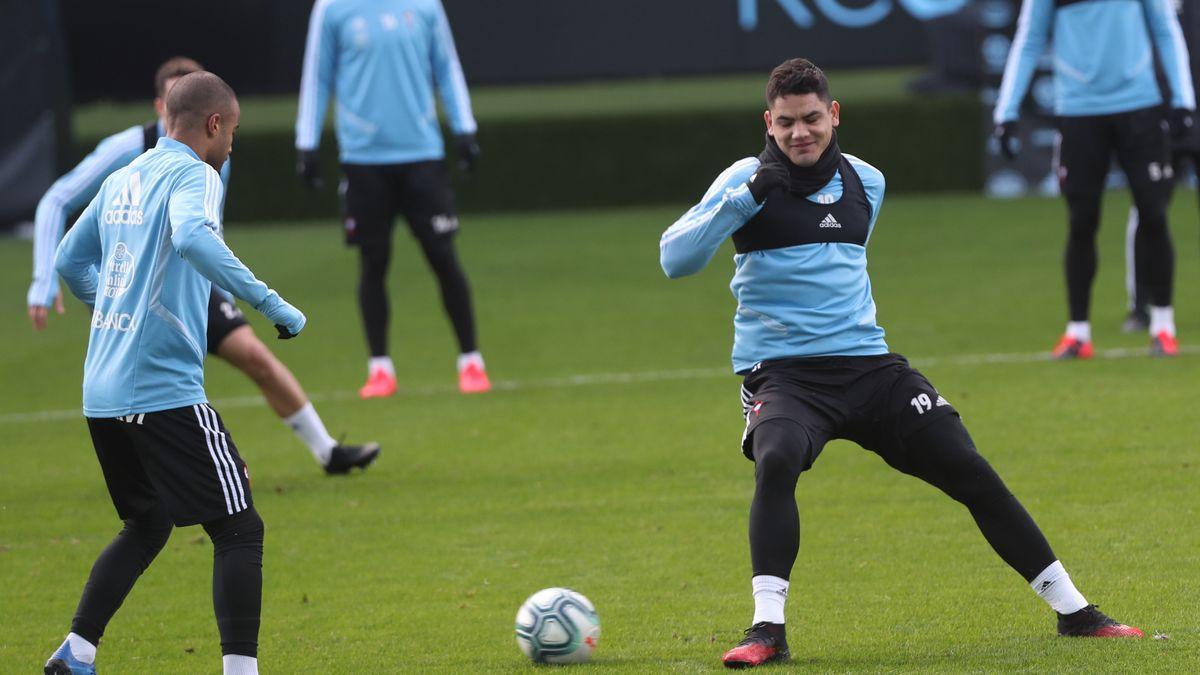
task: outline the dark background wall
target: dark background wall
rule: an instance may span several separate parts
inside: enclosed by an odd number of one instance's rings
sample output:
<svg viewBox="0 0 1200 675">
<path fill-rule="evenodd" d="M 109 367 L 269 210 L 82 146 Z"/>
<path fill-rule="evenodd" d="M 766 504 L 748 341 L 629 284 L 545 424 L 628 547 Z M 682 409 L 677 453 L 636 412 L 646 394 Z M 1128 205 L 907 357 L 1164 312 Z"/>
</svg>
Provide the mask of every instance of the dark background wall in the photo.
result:
<svg viewBox="0 0 1200 675">
<path fill-rule="evenodd" d="M 895 0 L 474 0 L 444 0 L 468 80 L 473 84 L 758 71 L 790 56 L 805 55 L 828 67 L 916 64 L 927 60 L 923 29 Z M 178 54 L 193 56 L 244 94 L 296 91 L 311 0 L 207 0 L 203 2 L 127 0 L 118 3 L 89 0 L 62 0 L 62 12 L 74 97 L 77 104 L 101 98 L 143 98 L 149 95 L 153 70 L 164 59 Z M 839 26 L 834 19 L 840 16 L 879 19 L 866 27 Z"/>
</svg>

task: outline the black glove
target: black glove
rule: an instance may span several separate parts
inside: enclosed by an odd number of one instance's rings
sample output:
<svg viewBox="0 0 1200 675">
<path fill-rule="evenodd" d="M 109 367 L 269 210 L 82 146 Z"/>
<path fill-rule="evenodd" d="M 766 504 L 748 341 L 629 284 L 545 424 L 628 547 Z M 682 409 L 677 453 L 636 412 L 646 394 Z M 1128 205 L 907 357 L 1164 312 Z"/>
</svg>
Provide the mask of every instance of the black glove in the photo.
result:
<svg viewBox="0 0 1200 675">
<path fill-rule="evenodd" d="M 1020 144 L 1016 132 L 1016 121 L 1012 121 L 999 124 L 994 128 L 993 135 L 997 140 L 1001 154 L 1008 160 L 1013 160 L 1018 154 L 1020 150 Z"/>
<path fill-rule="evenodd" d="M 790 182 L 790 178 L 787 168 L 777 163 L 763 163 L 747 182 L 750 192 L 757 204 L 762 204 L 773 189 L 780 188 L 786 188 Z"/>
<path fill-rule="evenodd" d="M 295 338 L 296 334 L 291 333 L 286 327 L 281 324 L 275 324 L 275 327 L 278 333 L 277 339 L 283 340 Z"/>
<path fill-rule="evenodd" d="M 1194 123 L 1194 111 L 1182 108 L 1173 108 L 1168 115 L 1168 121 L 1171 137 L 1175 140 L 1180 140 L 1189 137 L 1193 131 Z"/>
<path fill-rule="evenodd" d="M 319 158 L 317 150 L 300 150 L 297 154 L 296 173 L 304 185 L 311 190 L 321 190 L 323 183 L 320 173 Z"/>
<path fill-rule="evenodd" d="M 474 173 L 476 169 L 481 151 L 478 143 L 474 134 L 463 134 L 456 136 L 456 150 L 459 168 L 468 173 Z"/>
</svg>

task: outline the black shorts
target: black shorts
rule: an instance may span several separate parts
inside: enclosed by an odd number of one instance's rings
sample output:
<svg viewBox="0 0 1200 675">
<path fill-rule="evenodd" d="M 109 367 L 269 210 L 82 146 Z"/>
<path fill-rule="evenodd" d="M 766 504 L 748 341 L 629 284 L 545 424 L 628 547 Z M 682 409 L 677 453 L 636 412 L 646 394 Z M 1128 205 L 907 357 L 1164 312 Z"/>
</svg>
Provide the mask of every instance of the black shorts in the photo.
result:
<svg viewBox="0 0 1200 675">
<path fill-rule="evenodd" d="M 436 160 L 401 164 L 376 165 L 342 164 L 344 177 L 339 190 L 342 198 L 343 220 L 347 245 L 389 245 L 396 216 L 403 215 L 413 235 L 420 240 L 453 236 L 458 229 L 452 190 L 444 161 Z"/>
<path fill-rule="evenodd" d="M 933 422 L 957 412 L 921 373 L 911 367 L 905 358 L 896 353 L 876 356 L 840 356 L 784 359 L 761 362 L 744 377 L 741 394 L 746 425 L 742 441 L 742 453 L 752 460 L 752 438 L 755 427 L 767 420 L 781 418 L 797 422 L 806 432 L 810 442 L 805 470 L 811 466 L 827 442 L 833 439 L 848 439 L 887 459 L 898 456 L 903 450 L 902 440 Z"/>
<path fill-rule="evenodd" d="M 136 517 L 163 505 L 177 526 L 203 523 L 244 511 L 252 506 L 249 475 L 233 441 L 216 411 L 205 403 L 173 409 L 116 418 L 88 418 L 87 423 L 109 492 L 119 516 L 123 519 Z"/>
<path fill-rule="evenodd" d="M 1115 114 L 1058 118 L 1059 140 L 1056 161 L 1056 169 L 1062 194 L 1069 199 L 1098 199 L 1106 180 L 1114 155 L 1126 176 L 1133 191 L 1165 201 L 1169 196 L 1173 174 L 1169 131 L 1163 111 L 1159 106 Z"/>
<path fill-rule="evenodd" d="M 210 294 L 208 310 L 207 343 L 207 350 L 209 354 L 216 355 L 220 344 L 226 337 L 236 329 L 242 326 L 249 325 L 243 314 L 232 300 L 226 300 L 224 295 L 214 289 Z"/>
</svg>

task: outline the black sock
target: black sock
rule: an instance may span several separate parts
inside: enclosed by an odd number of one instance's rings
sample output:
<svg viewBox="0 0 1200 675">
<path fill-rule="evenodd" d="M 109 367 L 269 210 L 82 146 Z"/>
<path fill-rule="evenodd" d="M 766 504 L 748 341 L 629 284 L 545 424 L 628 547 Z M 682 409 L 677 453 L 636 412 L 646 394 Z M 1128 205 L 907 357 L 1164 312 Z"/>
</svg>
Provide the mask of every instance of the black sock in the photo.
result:
<svg viewBox="0 0 1200 675">
<path fill-rule="evenodd" d="M 213 585 L 213 602 L 223 653 L 256 657 L 261 610 L 263 542 L 264 531 L 263 522 L 253 507 L 237 514 L 203 524 L 213 543 L 214 550 Z"/>
<path fill-rule="evenodd" d="M 86 583 L 70 630 L 97 646 L 108 624 L 135 583 L 168 540 L 173 525 L 165 510 L 157 509 L 136 518 L 127 519 L 123 528 L 97 558 Z"/>
<path fill-rule="evenodd" d="M 1001 558 L 1029 582 L 1057 559 L 1039 528 L 1018 500 L 1011 494 L 993 468 L 977 451 L 967 431 L 957 416 L 948 416 L 914 433 L 905 440 L 910 464 L 905 471 L 937 487 L 967 507 L 987 541 Z"/>
</svg>

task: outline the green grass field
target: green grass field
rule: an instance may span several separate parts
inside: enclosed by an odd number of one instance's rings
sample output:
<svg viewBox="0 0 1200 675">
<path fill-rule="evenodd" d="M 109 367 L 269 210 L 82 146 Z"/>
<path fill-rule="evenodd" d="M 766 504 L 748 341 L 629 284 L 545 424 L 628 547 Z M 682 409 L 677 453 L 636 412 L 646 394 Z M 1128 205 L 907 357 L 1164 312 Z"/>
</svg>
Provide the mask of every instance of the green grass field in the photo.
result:
<svg viewBox="0 0 1200 675">
<path fill-rule="evenodd" d="M 712 672 L 751 618 L 746 523 L 753 467 L 739 456 L 738 380 L 727 372 L 733 303 L 726 287 L 732 267 L 727 249 L 698 277 L 671 283 L 657 269 L 657 238 L 683 207 L 469 218 L 459 242 L 476 293 L 481 339 L 497 391 L 465 398 L 453 391 L 454 348 L 429 274 L 408 237 L 400 236 L 393 274 L 394 348 L 404 393 L 390 400 L 359 402 L 353 395 L 364 373 L 364 348 L 352 299 L 357 265 L 332 221 L 228 229 L 230 243 L 247 263 L 308 313 L 310 326 L 297 341 L 269 343 L 309 389 L 332 432 L 382 442 L 385 454 L 366 474 L 328 479 L 240 374 L 211 361 L 207 387 L 253 472 L 256 503 L 267 524 L 261 663 L 267 673 L 528 672 L 512 636 L 513 616 L 524 597 L 543 587 L 565 584 L 590 596 L 600 612 L 604 634 L 589 672 Z M 888 201 L 872 241 L 872 280 L 890 346 L 912 358 L 964 415 L 978 445 L 1040 523 L 1083 592 L 1116 617 L 1170 638 L 1132 642 L 1057 639 L 1050 611 L 989 549 L 963 508 L 852 445 L 835 442 L 799 484 L 803 537 L 788 610 L 794 661 L 773 671 L 858 672 L 1182 672 L 1199 670 L 1200 426 L 1194 407 L 1200 390 L 1200 238 L 1193 195 L 1180 195 L 1173 210 L 1178 253 L 1178 323 L 1186 353 L 1172 361 L 1145 358 L 1146 337 L 1121 335 L 1124 194 L 1108 198 L 1093 322 L 1101 358 L 1081 364 L 1042 361 L 1066 319 L 1060 265 L 1065 216 L 1060 200 L 987 201 L 969 196 L 898 197 Z M 76 406 L 86 333 L 84 308 L 74 301 L 43 335 L 33 333 L 24 317 L 30 244 L 0 241 L 0 293 L 9 318 L 0 325 L 0 422 L 5 458 L 0 474 L 0 673 L 35 672 L 66 632 L 92 559 L 119 528 Z M 220 658 L 209 594 L 211 547 L 198 527 L 177 531 L 109 627 L 97 662 L 106 673 L 216 672 Z"/>
</svg>

